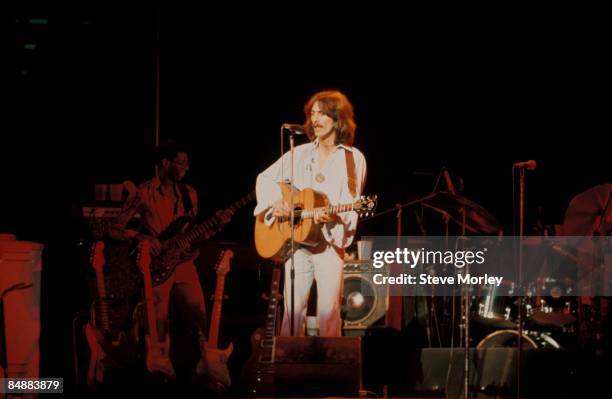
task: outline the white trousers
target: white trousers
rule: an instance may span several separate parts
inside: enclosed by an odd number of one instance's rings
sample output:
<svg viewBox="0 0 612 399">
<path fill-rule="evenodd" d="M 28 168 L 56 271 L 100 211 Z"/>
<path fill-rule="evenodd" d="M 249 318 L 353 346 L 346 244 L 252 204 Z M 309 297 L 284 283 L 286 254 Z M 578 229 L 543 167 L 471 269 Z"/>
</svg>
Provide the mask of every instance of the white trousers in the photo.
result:
<svg viewBox="0 0 612 399">
<path fill-rule="evenodd" d="M 309 296 L 313 280 L 317 281 L 317 314 L 319 322 L 319 336 L 340 336 L 341 331 L 340 316 L 340 311 L 343 282 L 343 259 L 336 249 L 329 244 L 321 252 L 313 253 L 302 247 L 297 250 L 294 257 L 295 273 L 295 296 L 294 335 L 304 335 L 303 330 Z M 291 307 L 291 259 L 285 262 L 284 313 L 281 331 L 281 335 L 286 336 L 290 335 L 290 321 L 289 315 Z"/>
</svg>

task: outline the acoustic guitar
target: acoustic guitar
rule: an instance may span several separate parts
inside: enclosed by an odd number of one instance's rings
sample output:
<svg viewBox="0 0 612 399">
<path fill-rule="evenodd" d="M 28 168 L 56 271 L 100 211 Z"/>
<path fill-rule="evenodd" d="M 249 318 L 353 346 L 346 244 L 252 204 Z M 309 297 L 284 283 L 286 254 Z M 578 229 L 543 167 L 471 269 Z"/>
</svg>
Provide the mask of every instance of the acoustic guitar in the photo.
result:
<svg viewBox="0 0 612 399">
<path fill-rule="evenodd" d="M 292 194 L 294 206 L 293 214 L 294 220 L 294 243 L 309 246 L 316 246 L 321 242 L 322 236 L 321 228 L 314 223 L 314 218 L 317 213 L 326 210 L 329 215 L 333 215 L 355 211 L 359 217 L 372 215 L 377 203 L 377 195 L 363 196 L 357 201 L 353 203 L 334 205 L 330 205 L 325 195 L 310 188 L 305 189 L 301 191 L 293 190 L 285 183 L 278 183 L 281 189 L 283 200 L 290 204 Z M 291 222 L 290 217 L 274 217 L 271 212 L 263 212 L 256 216 L 255 227 L 255 243 L 258 254 L 263 258 L 283 262 L 290 254 Z"/>
</svg>

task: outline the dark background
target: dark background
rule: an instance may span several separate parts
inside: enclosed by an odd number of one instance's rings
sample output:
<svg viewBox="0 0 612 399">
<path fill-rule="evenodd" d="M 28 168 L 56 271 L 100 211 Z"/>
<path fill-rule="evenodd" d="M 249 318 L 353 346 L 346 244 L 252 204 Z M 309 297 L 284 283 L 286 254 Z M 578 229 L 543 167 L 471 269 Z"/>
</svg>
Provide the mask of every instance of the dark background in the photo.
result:
<svg viewBox="0 0 612 399">
<path fill-rule="evenodd" d="M 561 224 L 569 200 L 576 194 L 610 179 L 609 150 L 604 140 L 609 133 L 608 115 L 609 69 L 605 57 L 591 41 L 543 32 L 536 36 L 512 31 L 492 38 L 486 30 L 464 36 L 439 34 L 432 28 L 416 32 L 402 27 L 402 21 L 388 21 L 380 29 L 369 20 L 318 20 L 289 23 L 200 11 L 153 9 L 123 10 L 18 11 L 11 22 L 15 36 L 12 71 L 7 84 L 1 151 L 0 230 L 45 244 L 43 303 L 43 375 L 65 375 L 69 369 L 68 355 L 69 343 L 65 338 L 71 316 L 87 303 L 76 245 L 81 234 L 72 215 L 77 205 L 93 200 L 93 184 L 146 180 L 153 172 L 148 156 L 154 143 L 156 53 L 160 61 L 160 140 L 171 139 L 190 144 L 191 170 L 187 179 L 200 193 L 201 212 L 205 215 L 253 190 L 256 174 L 279 156 L 279 124 L 303 121 L 302 105 L 317 90 L 333 88 L 343 91 L 354 103 L 358 127 L 355 146 L 364 152 L 369 166 L 366 191 L 380 195 L 380 210 L 432 192 L 440 169 L 446 166 L 458 187 L 460 175 L 464 182 L 464 195 L 493 213 L 509 235 L 513 229 L 511 163 L 531 159 L 538 161 L 538 169 L 527 174 L 527 228 L 529 232 L 539 219 L 546 224 Z M 252 239 L 251 207 L 241 211 L 219 238 L 249 245 Z M 360 233 L 375 235 L 395 234 L 394 216 L 390 215 L 362 223 Z M 405 218 L 405 232 L 415 232 L 414 218 Z M 37 23 L 31 19 L 46 19 L 47 23 Z"/>
</svg>

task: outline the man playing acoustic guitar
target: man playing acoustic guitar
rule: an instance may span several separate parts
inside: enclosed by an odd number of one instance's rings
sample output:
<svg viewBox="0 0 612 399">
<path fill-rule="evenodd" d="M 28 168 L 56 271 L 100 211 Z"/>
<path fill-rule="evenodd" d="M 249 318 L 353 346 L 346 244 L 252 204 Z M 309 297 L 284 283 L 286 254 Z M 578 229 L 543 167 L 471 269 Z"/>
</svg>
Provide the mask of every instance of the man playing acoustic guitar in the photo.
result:
<svg viewBox="0 0 612 399">
<path fill-rule="evenodd" d="M 356 125 L 353 119 L 353 107 L 345 95 L 337 91 L 323 91 L 313 95 L 304 107 L 305 119 L 304 129 L 311 142 L 295 147 L 293 186 L 299 190 L 310 188 L 325 195 L 331 205 L 356 202 L 362 192 L 366 176 L 366 163 L 364 155 L 352 145 L 355 135 Z M 343 265 L 344 249 L 350 245 L 356 232 L 358 215 L 353 211 L 332 215 L 322 208 L 314 216 L 315 227 L 321 230 L 323 238 L 316 246 L 298 246 L 294 256 L 295 274 L 295 296 L 294 331 L 296 335 L 302 334 L 308 299 L 313 280 L 317 281 L 317 312 L 321 336 L 340 336 L 340 310 L 343 280 Z M 256 184 L 257 204 L 254 214 L 258 216 L 263 213 L 267 215 L 266 219 L 282 218 L 290 215 L 289 203 L 283 199 L 282 191 L 278 183 L 287 181 L 290 177 L 291 154 L 288 152 L 264 171 L 258 175 Z M 291 334 L 289 316 L 291 302 L 290 259 L 285 264 L 285 308 L 281 331 L 282 336 Z"/>
</svg>

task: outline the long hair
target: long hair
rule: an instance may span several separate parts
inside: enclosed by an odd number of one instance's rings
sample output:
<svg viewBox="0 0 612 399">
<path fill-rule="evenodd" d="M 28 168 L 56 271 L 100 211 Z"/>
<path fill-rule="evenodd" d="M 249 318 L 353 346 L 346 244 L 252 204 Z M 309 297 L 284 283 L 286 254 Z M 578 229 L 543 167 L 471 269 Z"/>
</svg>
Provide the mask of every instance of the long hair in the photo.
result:
<svg viewBox="0 0 612 399">
<path fill-rule="evenodd" d="M 311 120 L 310 114 L 314 104 L 318 102 L 320 110 L 326 115 L 333 119 L 336 131 L 335 144 L 342 144 L 351 146 L 354 140 L 355 132 L 357 126 L 354 120 L 353 106 L 344 94 L 335 90 L 328 90 L 315 93 L 304 106 L 305 120 L 304 126 L 306 134 L 311 141 L 315 140 L 315 135 Z"/>
</svg>

